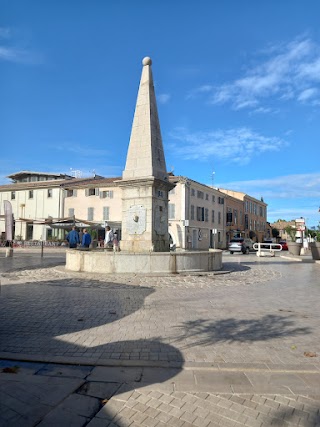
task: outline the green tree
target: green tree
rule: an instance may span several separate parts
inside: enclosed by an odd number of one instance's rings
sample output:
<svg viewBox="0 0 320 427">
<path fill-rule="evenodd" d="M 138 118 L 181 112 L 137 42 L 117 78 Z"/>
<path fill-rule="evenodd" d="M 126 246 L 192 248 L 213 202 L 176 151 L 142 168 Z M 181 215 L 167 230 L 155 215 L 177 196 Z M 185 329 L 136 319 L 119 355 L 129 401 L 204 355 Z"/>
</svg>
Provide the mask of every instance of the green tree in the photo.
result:
<svg viewBox="0 0 320 427">
<path fill-rule="evenodd" d="M 295 242 L 296 240 L 296 228 L 291 226 L 287 226 L 286 228 L 285 226 L 285 230 L 287 234 L 288 234 L 291 239 L 292 242 Z"/>
</svg>

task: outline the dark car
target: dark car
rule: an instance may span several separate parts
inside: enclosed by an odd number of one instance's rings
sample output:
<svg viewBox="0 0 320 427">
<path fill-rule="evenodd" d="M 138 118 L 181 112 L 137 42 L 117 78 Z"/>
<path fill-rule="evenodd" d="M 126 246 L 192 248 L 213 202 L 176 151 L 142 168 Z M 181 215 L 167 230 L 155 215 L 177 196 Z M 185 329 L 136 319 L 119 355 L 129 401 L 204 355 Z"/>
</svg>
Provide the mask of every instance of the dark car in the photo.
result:
<svg viewBox="0 0 320 427">
<path fill-rule="evenodd" d="M 282 250 L 288 250 L 288 246 L 286 241 L 279 241 L 279 243 L 282 247 Z"/>
</svg>

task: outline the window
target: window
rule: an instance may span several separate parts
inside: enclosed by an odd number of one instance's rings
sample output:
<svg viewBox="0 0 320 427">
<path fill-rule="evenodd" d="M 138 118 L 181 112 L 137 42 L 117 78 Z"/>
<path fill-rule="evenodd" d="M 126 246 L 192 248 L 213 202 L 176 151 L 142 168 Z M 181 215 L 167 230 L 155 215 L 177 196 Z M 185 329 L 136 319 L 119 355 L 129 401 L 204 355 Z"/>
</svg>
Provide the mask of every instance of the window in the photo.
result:
<svg viewBox="0 0 320 427">
<path fill-rule="evenodd" d="M 97 188 L 89 188 L 85 190 L 85 194 L 86 196 L 90 196 L 99 195 L 99 189 Z"/>
<path fill-rule="evenodd" d="M 158 190 L 157 195 L 158 193 L 158 197 L 163 198 L 163 191 L 162 190 Z"/>
<path fill-rule="evenodd" d="M 215 203 L 215 195 L 212 195 L 212 203 Z"/>
<path fill-rule="evenodd" d="M 29 199 L 33 199 L 33 190 L 29 190 Z"/>
<path fill-rule="evenodd" d="M 110 208 L 109 206 L 104 206 L 103 209 L 103 220 L 105 221 L 109 220 Z"/>
<path fill-rule="evenodd" d="M 211 217 L 211 222 L 214 223 L 215 221 L 215 212 L 216 211 L 212 210 Z"/>
<path fill-rule="evenodd" d="M 224 204 L 224 198 L 222 197 L 218 197 L 218 204 Z"/>
<path fill-rule="evenodd" d="M 232 225 L 232 212 L 230 211 L 229 210 L 226 214 L 226 225 L 228 226 Z M 228 209 L 230 209 L 229 207 Z"/>
<path fill-rule="evenodd" d="M 191 205 L 190 217 L 192 221 L 193 220 L 195 219 L 195 211 L 194 207 L 195 209 L 194 205 Z"/>
<path fill-rule="evenodd" d="M 77 190 L 73 189 L 70 189 L 66 190 L 65 196 L 68 197 L 76 197 L 77 195 Z"/>
<path fill-rule="evenodd" d="M 206 192 L 206 200 L 209 200 L 209 196 Z"/>
<path fill-rule="evenodd" d="M 52 198 L 52 189 L 48 189 L 47 192 L 47 196 L 48 198 Z"/>
<path fill-rule="evenodd" d="M 197 198 L 204 199 L 204 192 L 198 190 L 197 193 Z"/>
<path fill-rule="evenodd" d="M 234 225 L 237 225 L 238 223 L 238 212 L 235 208 L 233 211 L 234 219 Z"/>
<path fill-rule="evenodd" d="M 175 219 L 175 204 L 173 204 L 169 203 L 168 206 L 168 218 L 171 219 Z"/>
<path fill-rule="evenodd" d="M 195 196 L 195 189 L 191 188 L 191 196 Z"/>
<path fill-rule="evenodd" d="M 69 208 L 68 211 L 68 217 L 73 217 L 74 215 L 74 208 Z"/>
<path fill-rule="evenodd" d="M 101 191 L 100 194 L 100 198 L 113 198 L 113 192 L 112 190 L 108 190 L 106 191 Z"/>
<path fill-rule="evenodd" d="M 204 207 L 197 207 L 197 220 L 200 221 L 204 221 Z"/>
<path fill-rule="evenodd" d="M 221 224 L 221 212 L 218 212 L 218 224 Z"/>
<path fill-rule="evenodd" d="M 88 211 L 87 218 L 89 221 L 93 221 L 94 217 L 94 208 L 92 207 L 88 207 Z"/>
<path fill-rule="evenodd" d="M 205 209 L 205 222 L 208 222 L 208 211 L 209 211 L 206 207 Z"/>
<path fill-rule="evenodd" d="M 12 190 L 11 195 L 11 200 L 15 200 L 16 195 L 14 190 L 13 192 Z"/>
</svg>

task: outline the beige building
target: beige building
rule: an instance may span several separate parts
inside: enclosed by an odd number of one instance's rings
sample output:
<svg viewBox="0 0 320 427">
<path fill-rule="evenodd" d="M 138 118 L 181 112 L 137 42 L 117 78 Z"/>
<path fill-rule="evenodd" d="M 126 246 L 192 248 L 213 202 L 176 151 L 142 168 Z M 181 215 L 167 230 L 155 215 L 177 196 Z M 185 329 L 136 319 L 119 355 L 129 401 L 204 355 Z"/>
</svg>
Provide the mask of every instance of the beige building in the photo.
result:
<svg viewBox="0 0 320 427">
<path fill-rule="evenodd" d="M 225 238 L 224 226 L 225 210 L 225 195 L 217 190 L 188 178 L 180 176 L 169 176 L 170 181 L 176 185 L 174 189 L 169 192 L 169 230 L 173 243 L 177 248 L 186 249 L 195 249 L 224 248 L 226 243 Z"/>
<path fill-rule="evenodd" d="M 104 236 L 104 226 L 108 224 L 121 235 L 123 212 L 121 177 L 105 178 L 98 176 L 91 178 L 74 178 L 64 175 L 32 172 L 24 171 L 8 176 L 15 182 L 0 187 L 1 214 L 3 213 L 3 200 L 11 201 L 15 223 L 15 239 L 32 240 L 47 240 L 51 238 L 64 238 L 65 231 L 50 226 L 52 221 L 62 220 L 67 218 L 90 223 L 98 229 L 100 239 Z M 267 206 L 264 202 L 255 199 L 244 193 L 229 190 L 212 188 L 186 177 L 170 175 L 169 182 L 175 186 L 169 193 L 168 215 L 169 219 L 169 232 L 172 245 L 179 249 L 191 249 L 226 248 L 228 241 L 238 234 L 247 237 L 253 236 L 253 240 L 262 241 L 268 234 L 266 218 Z M 0 230 L 4 234 L 4 217 L 1 215 Z"/>
<path fill-rule="evenodd" d="M 224 216 L 225 218 L 224 205 L 225 195 L 219 191 L 185 177 L 171 175 L 168 181 L 176 186 L 169 192 L 169 231 L 172 243 L 176 248 L 187 249 L 196 249 L 221 248 L 225 247 Z M 110 178 L 106 179 L 74 180 L 64 184 L 65 194 L 65 205 L 64 217 L 70 217 L 74 216 L 80 220 L 86 220 L 102 224 L 107 223 L 114 229 L 118 229 L 121 236 L 122 216 L 122 199 L 121 178 Z"/>
<path fill-rule="evenodd" d="M 258 200 L 242 192 L 224 189 L 218 189 L 223 193 L 229 196 L 226 201 L 227 205 L 228 218 L 226 218 L 226 231 L 228 234 L 228 238 L 232 238 L 235 235 L 240 232 L 240 235 L 244 237 L 251 238 L 255 241 L 262 242 L 264 238 L 268 237 L 267 220 L 267 204 L 262 200 Z M 243 206 L 236 204 L 233 199 L 239 200 Z"/>
</svg>

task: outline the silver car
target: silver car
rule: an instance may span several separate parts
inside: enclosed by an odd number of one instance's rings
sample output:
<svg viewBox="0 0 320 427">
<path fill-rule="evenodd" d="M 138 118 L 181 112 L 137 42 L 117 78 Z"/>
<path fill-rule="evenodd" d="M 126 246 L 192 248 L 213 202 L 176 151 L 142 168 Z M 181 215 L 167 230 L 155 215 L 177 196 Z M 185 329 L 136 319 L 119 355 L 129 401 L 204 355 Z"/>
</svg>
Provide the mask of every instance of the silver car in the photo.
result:
<svg viewBox="0 0 320 427">
<path fill-rule="evenodd" d="M 254 251 L 253 245 L 254 243 L 252 239 L 246 238 L 241 237 L 239 238 L 234 238 L 230 240 L 229 244 L 228 249 L 232 255 L 235 252 L 242 252 L 243 254 L 247 254 L 251 251 Z"/>
</svg>

